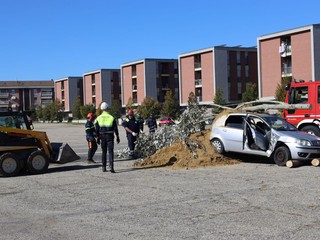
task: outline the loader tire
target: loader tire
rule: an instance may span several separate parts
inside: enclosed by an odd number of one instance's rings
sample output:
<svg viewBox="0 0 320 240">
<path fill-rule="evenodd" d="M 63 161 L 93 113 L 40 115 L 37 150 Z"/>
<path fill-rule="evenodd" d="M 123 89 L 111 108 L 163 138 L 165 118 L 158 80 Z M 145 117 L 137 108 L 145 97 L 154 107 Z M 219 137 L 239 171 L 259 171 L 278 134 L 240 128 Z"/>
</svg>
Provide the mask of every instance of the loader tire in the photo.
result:
<svg viewBox="0 0 320 240">
<path fill-rule="evenodd" d="M 48 168 L 49 164 L 49 160 L 45 154 L 40 150 L 39 150 L 32 152 L 29 156 L 27 160 L 27 168 L 30 173 L 34 174 L 38 174 L 46 172 Z"/>
<path fill-rule="evenodd" d="M 17 176 L 21 168 L 20 165 L 20 161 L 16 158 L 15 154 L 8 152 L 9 153 L 5 153 L 0 156 L 0 176 L 7 177 Z"/>
</svg>

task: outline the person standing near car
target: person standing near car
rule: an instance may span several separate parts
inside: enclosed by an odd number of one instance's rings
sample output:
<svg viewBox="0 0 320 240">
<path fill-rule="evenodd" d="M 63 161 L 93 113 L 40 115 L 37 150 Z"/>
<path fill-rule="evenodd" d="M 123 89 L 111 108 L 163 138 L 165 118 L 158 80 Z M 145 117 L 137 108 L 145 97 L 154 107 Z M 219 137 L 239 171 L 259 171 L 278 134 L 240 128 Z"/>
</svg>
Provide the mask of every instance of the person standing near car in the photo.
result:
<svg viewBox="0 0 320 240">
<path fill-rule="evenodd" d="M 102 158 L 102 171 L 105 172 L 107 171 L 106 166 L 106 160 L 107 150 L 109 153 L 109 164 L 108 162 L 109 169 L 111 173 L 115 173 L 114 166 L 114 135 L 116 135 L 116 140 L 119 145 L 120 141 L 118 129 L 116 121 L 116 119 L 107 111 L 109 107 L 107 103 L 103 101 L 100 107 L 102 111 L 102 112 L 98 117 L 96 122 L 95 127 L 98 137 L 98 145 L 101 140 Z"/>
<path fill-rule="evenodd" d="M 95 118 L 93 113 L 91 112 L 90 111 L 87 115 L 87 120 L 85 124 L 85 128 L 86 138 L 88 145 L 88 156 L 87 161 L 89 164 L 93 163 L 97 163 L 93 160 L 93 157 L 97 149 L 97 143 L 95 137 L 97 136 L 93 122 Z"/>
<path fill-rule="evenodd" d="M 154 133 L 157 128 L 157 124 L 156 120 L 153 115 L 149 115 L 151 116 L 148 118 L 146 123 L 147 123 L 149 130 L 150 135 L 152 133 Z"/>
<path fill-rule="evenodd" d="M 131 109 L 129 109 L 126 119 L 122 122 L 122 125 L 126 131 L 127 140 L 128 140 L 129 153 L 129 157 L 132 159 L 134 159 L 134 154 L 135 142 L 139 133 L 140 129 L 140 123 L 135 119 L 133 110 Z"/>
</svg>

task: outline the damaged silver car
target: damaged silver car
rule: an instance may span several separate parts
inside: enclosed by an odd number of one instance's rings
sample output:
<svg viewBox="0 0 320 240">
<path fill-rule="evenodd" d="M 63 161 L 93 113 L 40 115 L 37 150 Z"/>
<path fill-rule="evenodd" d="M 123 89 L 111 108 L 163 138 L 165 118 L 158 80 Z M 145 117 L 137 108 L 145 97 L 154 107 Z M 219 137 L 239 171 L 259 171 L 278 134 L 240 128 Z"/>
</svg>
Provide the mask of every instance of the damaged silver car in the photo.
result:
<svg viewBox="0 0 320 240">
<path fill-rule="evenodd" d="M 320 157 L 320 138 L 305 132 L 302 132 L 282 118 L 273 115 L 230 112 L 218 115 L 212 125 L 210 140 L 219 153 L 230 152 L 234 152 L 271 157 L 278 166 L 285 166 L 288 160 L 311 161 L 312 159 Z"/>
</svg>

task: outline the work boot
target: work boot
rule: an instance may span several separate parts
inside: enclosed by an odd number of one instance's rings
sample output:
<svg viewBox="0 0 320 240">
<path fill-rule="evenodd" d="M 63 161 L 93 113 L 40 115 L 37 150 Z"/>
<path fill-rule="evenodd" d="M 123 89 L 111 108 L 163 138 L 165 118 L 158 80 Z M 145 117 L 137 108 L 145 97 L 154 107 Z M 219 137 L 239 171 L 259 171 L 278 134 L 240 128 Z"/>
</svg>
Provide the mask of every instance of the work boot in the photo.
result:
<svg viewBox="0 0 320 240">
<path fill-rule="evenodd" d="M 90 164 L 94 164 L 97 163 L 93 160 L 88 160 L 87 163 Z"/>
<path fill-rule="evenodd" d="M 106 172 L 106 170 L 107 172 L 106 167 L 102 167 L 102 172 Z"/>
<path fill-rule="evenodd" d="M 111 173 L 115 173 L 115 170 L 113 169 L 110 170 Z"/>
</svg>

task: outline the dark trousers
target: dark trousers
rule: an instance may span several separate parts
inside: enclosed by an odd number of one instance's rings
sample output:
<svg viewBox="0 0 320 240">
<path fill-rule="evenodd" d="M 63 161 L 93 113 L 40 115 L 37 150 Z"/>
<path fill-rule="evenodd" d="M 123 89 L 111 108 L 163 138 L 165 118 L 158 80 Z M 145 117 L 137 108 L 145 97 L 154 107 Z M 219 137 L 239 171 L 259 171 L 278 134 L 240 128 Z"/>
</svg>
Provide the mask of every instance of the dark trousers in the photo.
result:
<svg viewBox="0 0 320 240">
<path fill-rule="evenodd" d="M 137 138 L 138 137 L 134 136 L 130 133 L 127 134 L 128 145 L 130 152 L 130 156 L 133 156 L 134 154 L 135 142 Z"/>
<path fill-rule="evenodd" d="M 91 161 L 93 160 L 93 157 L 97 149 L 97 144 L 95 140 L 92 141 L 92 140 L 87 139 L 88 145 L 88 160 Z"/>
<path fill-rule="evenodd" d="M 101 140 L 102 158 L 102 166 L 104 170 L 106 167 L 106 159 L 107 151 L 109 154 L 109 161 L 108 163 L 110 170 L 114 170 L 114 139 L 113 134 L 102 134 L 101 136 Z"/>
</svg>

